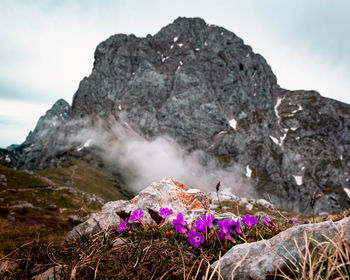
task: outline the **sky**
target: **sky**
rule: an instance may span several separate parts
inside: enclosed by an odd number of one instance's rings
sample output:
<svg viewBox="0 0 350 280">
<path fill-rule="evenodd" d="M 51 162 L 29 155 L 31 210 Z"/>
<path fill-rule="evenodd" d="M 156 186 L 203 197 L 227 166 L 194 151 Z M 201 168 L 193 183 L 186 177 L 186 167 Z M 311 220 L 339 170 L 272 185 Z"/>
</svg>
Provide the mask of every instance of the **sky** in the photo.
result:
<svg viewBox="0 0 350 280">
<path fill-rule="evenodd" d="M 0 0 L 0 147 L 23 142 L 27 134 L 34 128 L 37 120 L 61 97 L 71 104 L 73 96 L 83 78 L 92 72 L 94 49 L 100 42 L 117 33 L 133 34 L 144 37 L 148 34 L 154 34 L 180 16 L 203 18 L 207 23 L 222 26 L 240 37 L 258 53 L 264 56 L 276 76 L 280 86 L 292 90 L 296 89 L 317 90 L 320 94 L 350 104 L 350 33 L 350 1 L 346 0 L 233 0 L 197 1 L 179 0 L 175 1 L 163 0 L 59 0 Z"/>
</svg>

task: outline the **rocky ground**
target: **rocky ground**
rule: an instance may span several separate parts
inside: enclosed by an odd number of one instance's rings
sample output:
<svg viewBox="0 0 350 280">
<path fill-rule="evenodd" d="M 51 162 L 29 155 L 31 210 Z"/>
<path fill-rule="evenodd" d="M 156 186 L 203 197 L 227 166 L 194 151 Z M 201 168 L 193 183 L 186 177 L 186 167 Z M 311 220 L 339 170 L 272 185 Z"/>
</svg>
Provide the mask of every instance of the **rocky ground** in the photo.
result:
<svg viewBox="0 0 350 280">
<path fill-rule="evenodd" d="M 28 240 L 16 250 L 2 257 L 0 264 L 0 275 L 6 279 L 28 279 L 36 275 L 36 279 L 43 277 L 60 279 L 81 278 L 95 276 L 99 279 L 114 277 L 121 279 L 143 279 L 147 277 L 170 279 L 177 279 L 183 275 L 192 279 L 210 279 L 208 275 L 215 275 L 215 279 L 231 279 L 232 272 L 235 279 L 272 279 L 274 273 L 287 277 L 295 274 L 292 279 L 305 279 L 305 270 L 301 269 L 306 255 L 315 257 L 316 251 L 308 251 L 315 247 L 322 248 L 334 244 L 325 254 L 332 259 L 336 243 L 346 251 L 342 252 L 345 259 L 350 257 L 349 242 L 350 229 L 348 211 L 333 215 L 315 216 L 280 210 L 264 199 L 238 198 L 225 190 L 216 192 L 208 193 L 195 189 L 190 189 L 174 179 L 164 179 L 160 182 L 153 183 L 130 200 L 119 200 L 106 203 L 100 212 L 93 213 L 83 218 L 72 215 L 66 219 L 73 225 L 85 220 L 68 232 L 62 230 L 60 239 L 65 238 L 65 244 L 53 243 L 49 246 L 47 240 Z M 213 214 L 215 218 L 213 229 L 207 232 L 206 241 L 198 247 L 191 246 L 187 239 L 187 234 L 179 234 L 174 228 L 172 224 L 178 213 L 182 213 L 190 231 L 193 223 L 204 215 Z M 240 219 L 242 233 L 232 235 L 233 239 L 220 241 L 216 235 L 220 229 L 219 221 Z M 140 222 L 127 224 L 130 229 L 120 233 L 116 229 L 126 218 L 130 220 L 133 210 L 144 210 Z M 250 228 L 245 225 L 242 218 L 247 213 L 258 218 L 259 223 Z M 160 208 L 170 208 L 174 212 L 163 221 L 159 214 Z M 25 202 L 11 209 L 22 208 L 32 209 L 33 205 Z M 341 273 L 347 273 L 348 264 L 341 269 Z M 267 217 L 272 221 L 267 225 L 262 223 Z M 158 255 L 160 259 L 154 259 L 154 254 Z M 306 270 L 311 271 L 309 262 Z M 292 260 L 292 267 L 286 265 Z"/>
</svg>

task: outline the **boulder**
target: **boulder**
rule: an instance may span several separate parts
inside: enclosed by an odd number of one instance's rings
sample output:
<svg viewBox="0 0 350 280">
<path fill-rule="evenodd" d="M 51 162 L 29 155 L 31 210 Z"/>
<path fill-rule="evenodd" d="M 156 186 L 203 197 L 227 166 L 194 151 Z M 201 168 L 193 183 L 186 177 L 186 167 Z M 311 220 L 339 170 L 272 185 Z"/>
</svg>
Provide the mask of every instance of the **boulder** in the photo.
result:
<svg viewBox="0 0 350 280">
<path fill-rule="evenodd" d="M 275 206 L 271 203 L 264 199 L 258 199 L 256 202 L 256 204 L 262 207 L 269 209 L 275 209 Z"/>
<path fill-rule="evenodd" d="M 0 174 L 0 184 L 6 186 L 7 186 L 7 179 L 6 175 L 2 174 Z"/>
<path fill-rule="evenodd" d="M 268 274 L 272 273 L 279 269 L 283 268 L 290 259 L 301 261 L 296 244 L 303 253 L 306 249 L 305 240 L 305 235 L 309 238 L 311 238 L 317 242 L 327 241 L 327 237 L 331 239 L 335 237 L 340 230 L 344 230 L 344 239 L 348 244 L 350 241 L 350 216 L 334 223 L 329 221 L 316 224 L 307 224 L 293 227 L 279 234 L 268 240 L 264 240 L 256 242 L 237 245 L 232 248 L 219 260 L 212 264 L 213 269 L 216 265 L 220 265 L 221 274 L 224 279 L 245 280 L 264 280 Z"/>
<path fill-rule="evenodd" d="M 16 262 L 9 260 L 1 260 L 0 263 L 0 279 L 11 279 L 6 277 L 8 277 L 15 271 L 18 269 L 18 265 Z"/>
<path fill-rule="evenodd" d="M 17 201 L 12 205 L 8 207 L 14 211 L 14 212 L 21 213 L 26 213 L 31 210 L 39 210 L 42 208 L 36 207 L 32 204 L 26 201 Z"/>
<path fill-rule="evenodd" d="M 52 267 L 41 274 L 37 275 L 33 277 L 32 276 L 32 280 L 60 280 L 61 278 L 61 276 L 62 266 L 57 266 L 59 265 Z"/>
<path fill-rule="evenodd" d="M 86 233 L 95 233 L 110 226 L 116 226 L 121 222 L 121 218 L 117 214 L 117 212 L 123 212 L 130 213 L 137 209 L 142 209 L 144 212 L 142 219 L 143 222 L 148 223 L 154 223 L 148 210 L 151 209 L 158 212 L 160 208 L 169 208 L 173 209 L 173 214 L 167 218 L 167 222 L 173 220 L 180 211 L 183 214 L 185 219 L 190 223 L 209 212 L 209 195 L 197 189 L 189 189 L 181 183 L 173 179 L 163 179 L 162 181 L 153 183 L 146 188 L 142 190 L 139 194 L 129 201 L 121 200 L 109 202 L 104 205 L 101 212 L 91 215 L 89 219 L 83 223 L 77 226 L 67 234 L 66 240 L 68 241 L 79 235 Z"/>
<path fill-rule="evenodd" d="M 220 201 L 237 201 L 239 199 L 236 195 L 232 194 L 229 190 L 225 190 L 225 189 L 221 191 L 220 190 L 218 194 L 215 192 L 210 192 L 209 194 L 210 200 L 211 198 L 212 203 L 217 203 L 219 201 L 218 199 L 218 195 L 220 200 Z"/>
</svg>

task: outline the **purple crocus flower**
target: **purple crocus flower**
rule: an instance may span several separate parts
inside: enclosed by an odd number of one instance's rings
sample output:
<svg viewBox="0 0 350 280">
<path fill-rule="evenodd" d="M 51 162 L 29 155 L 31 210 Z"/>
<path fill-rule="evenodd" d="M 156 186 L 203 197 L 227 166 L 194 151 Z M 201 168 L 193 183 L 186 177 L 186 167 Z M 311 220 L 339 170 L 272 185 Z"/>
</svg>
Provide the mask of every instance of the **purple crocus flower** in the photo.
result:
<svg viewBox="0 0 350 280">
<path fill-rule="evenodd" d="M 177 217 L 172 222 L 175 227 L 175 230 L 181 233 L 185 233 L 186 231 L 186 230 L 185 226 L 187 225 L 187 221 L 184 220 L 182 213 L 178 213 Z"/>
<path fill-rule="evenodd" d="M 127 219 L 123 220 L 125 221 L 122 221 L 117 229 L 117 232 L 120 233 L 125 230 L 130 228 L 128 227 L 127 226 Z"/>
<path fill-rule="evenodd" d="M 294 223 L 298 223 L 298 219 L 296 218 L 291 218 L 290 221 Z"/>
<path fill-rule="evenodd" d="M 202 236 L 199 232 L 191 231 L 193 230 L 189 231 L 188 236 L 189 236 L 188 240 L 191 245 L 195 247 L 198 247 L 202 242 L 203 244 L 205 240 L 204 236 Z"/>
<path fill-rule="evenodd" d="M 218 226 L 220 227 L 220 231 L 219 233 L 223 234 L 229 241 L 231 238 L 230 234 L 231 222 L 229 219 L 225 219 L 222 221 L 218 221 Z"/>
<path fill-rule="evenodd" d="M 173 213 L 173 210 L 168 208 L 160 208 L 160 215 L 163 217 L 164 221 L 167 217 Z"/>
<path fill-rule="evenodd" d="M 143 214 L 143 211 L 141 210 L 134 210 L 132 214 L 130 216 L 130 222 L 139 221 L 140 221 Z"/>
<path fill-rule="evenodd" d="M 231 232 L 233 233 L 234 231 L 239 234 L 241 234 L 240 223 L 239 219 L 237 219 L 237 221 L 232 220 L 230 225 L 231 227 Z M 234 230 L 232 230 L 232 227 L 234 227 Z"/>
<path fill-rule="evenodd" d="M 245 225 L 249 227 L 253 227 L 258 222 L 258 218 L 254 216 L 249 216 L 251 215 L 247 214 L 246 215 L 242 217 L 242 221 Z"/>
<path fill-rule="evenodd" d="M 269 227 L 269 222 L 271 222 L 271 220 L 267 215 L 264 220 L 261 222 L 267 227 Z"/>
<path fill-rule="evenodd" d="M 206 232 L 206 227 L 207 227 L 206 223 L 202 220 L 198 220 L 194 223 L 196 224 L 192 227 L 196 230 L 205 234 Z"/>
<path fill-rule="evenodd" d="M 217 235 L 219 239 L 220 240 L 224 240 L 225 239 L 225 235 L 223 233 L 219 232 Z"/>
<path fill-rule="evenodd" d="M 212 228 L 212 224 L 214 220 L 214 218 L 215 218 L 213 214 L 208 214 L 207 216 L 203 216 L 202 219 L 202 220 L 205 224 L 207 226 L 211 229 Z"/>
</svg>

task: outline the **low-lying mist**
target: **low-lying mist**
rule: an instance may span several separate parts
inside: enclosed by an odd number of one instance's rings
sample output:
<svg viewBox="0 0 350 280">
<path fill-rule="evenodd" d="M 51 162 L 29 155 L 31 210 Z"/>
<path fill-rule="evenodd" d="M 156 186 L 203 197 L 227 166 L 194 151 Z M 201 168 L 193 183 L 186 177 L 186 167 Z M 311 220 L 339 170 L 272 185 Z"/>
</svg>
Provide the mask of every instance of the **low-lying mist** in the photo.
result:
<svg viewBox="0 0 350 280">
<path fill-rule="evenodd" d="M 134 130 L 131 127 L 126 121 L 116 121 L 113 117 L 106 126 L 104 121 L 100 121 L 93 127 L 83 128 L 68 139 L 70 143 L 74 143 L 77 150 L 94 146 L 98 147 L 101 152 L 101 157 L 105 160 L 114 165 L 118 171 L 123 170 L 128 186 L 133 192 L 137 193 L 154 181 L 159 181 L 164 178 L 174 178 L 189 187 L 200 189 L 207 192 L 214 191 L 218 181 L 221 181 L 221 190 L 226 190 L 237 195 L 254 197 L 254 193 L 251 186 L 244 175 L 244 168 L 239 166 L 221 167 L 217 160 L 213 158 L 209 158 L 203 151 L 196 151 L 189 153 L 185 151 L 173 140 L 166 136 L 162 136 L 151 140 L 147 140 Z"/>
</svg>

